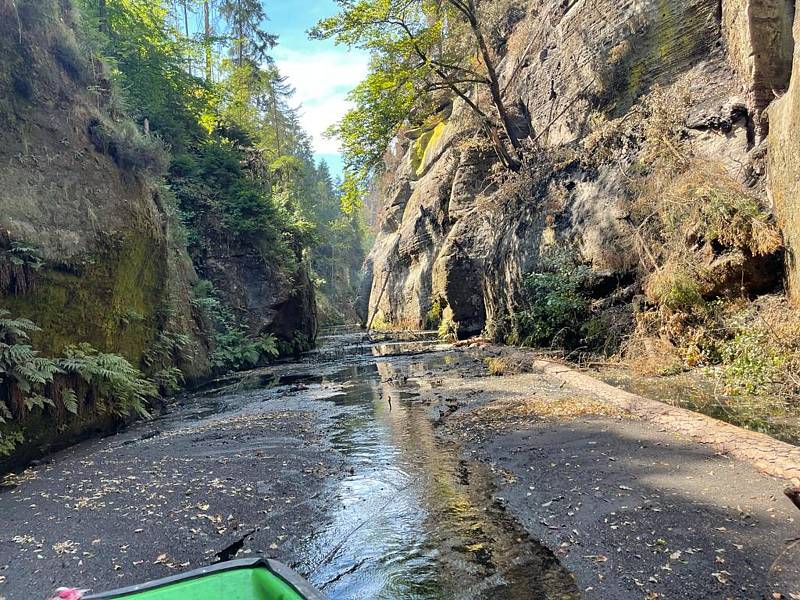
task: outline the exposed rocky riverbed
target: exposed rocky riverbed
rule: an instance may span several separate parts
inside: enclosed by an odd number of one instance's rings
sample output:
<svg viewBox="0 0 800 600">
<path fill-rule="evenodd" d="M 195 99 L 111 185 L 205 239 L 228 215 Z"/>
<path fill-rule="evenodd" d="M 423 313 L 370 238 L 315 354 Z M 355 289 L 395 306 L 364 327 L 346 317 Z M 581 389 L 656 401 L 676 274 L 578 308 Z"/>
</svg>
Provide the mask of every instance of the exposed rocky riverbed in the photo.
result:
<svg viewBox="0 0 800 600">
<path fill-rule="evenodd" d="M 264 555 L 289 563 L 331 598 L 603 598 L 770 598 L 800 593 L 797 547 L 783 553 L 787 539 L 800 536 L 797 511 L 781 496 L 782 483 L 759 474 L 750 465 L 721 456 L 629 417 L 598 399 L 533 373 L 490 378 L 483 349 L 454 349 L 424 336 L 370 340 L 361 334 L 344 333 L 327 337 L 320 349 L 300 360 L 217 382 L 209 391 L 183 399 L 166 415 L 115 436 L 75 446 L 18 475 L 7 477 L 0 491 L 0 598 L 44 598 L 55 586 L 67 584 L 105 591 L 231 558 Z"/>
</svg>

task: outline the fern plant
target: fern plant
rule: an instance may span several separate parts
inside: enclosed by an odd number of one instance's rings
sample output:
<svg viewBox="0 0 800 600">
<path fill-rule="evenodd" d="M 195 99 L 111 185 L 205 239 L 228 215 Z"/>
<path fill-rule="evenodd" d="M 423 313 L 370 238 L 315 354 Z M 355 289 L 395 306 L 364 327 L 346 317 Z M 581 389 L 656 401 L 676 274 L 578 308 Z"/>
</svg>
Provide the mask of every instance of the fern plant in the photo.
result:
<svg viewBox="0 0 800 600">
<path fill-rule="evenodd" d="M 10 291 L 15 294 L 21 294 L 30 290 L 33 286 L 36 273 L 43 267 L 44 263 L 37 249 L 14 241 L 0 238 L 0 290 Z M 5 245 L 8 248 L 2 249 Z"/>
<path fill-rule="evenodd" d="M 0 425 L 4 426 L 10 423 L 14 417 L 12 409 L 19 414 L 37 407 L 43 408 L 47 405 L 52 405 L 52 401 L 42 394 L 46 385 L 52 382 L 54 375 L 59 372 L 57 365 L 51 360 L 40 356 L 29 344 L 29 333 L 39 330 L 35 324 L 26 319 L 12 318 L 8 310 L 0 309 Z M 23 439 L 21 432 L 14 427 L 3 427 L 0 431 L 0 456 L 9 454 Z M 12 400 L 17 401 L 15 406 L 9 405 Z"/>
<path fill-rule="evenodd" d="M 211 364 L 218 371 L 243 370 L 257 366 L 263 359 L 276 357 L 279 353 L 276 340 L 272 335 L 253 337 L 248 336 L 245 327 L 236 326 L 214 335 L 215 350 L 210 357 Z"/>
<path fill-rule="evenodd" d="M 71 346 L 65 349 L 63 358 L 58 361 L 58 365 L 65 373 L 77 375 L 87 383 L 92 391 L 97 409 L 119 416 L 127 416 L 133 414 L 146 418 L 150 416 L 147 408 L 150 400 L 158 395 L 158 390 L 156 384 L 145 378 L 143 374 L 124 358 L 118 355 L 100 352 L 87 343 Z"/>
<path fill-rule="evenodd" d="M 154 381 L 161 393 L 165 395 L 173 395 L 179 391 L 184 381 L 183 371 L 175 365 L 183 360 L 191 359 L 192 355 L 191 348 L 191 338 L 187 335 L 167 330 L 161 332 L 145 353 L 142 358 L 147 373 Z"/>
<path fill-rule="evenodd" d="M 11 408 L 7 403 L 12 398 L 18 398 L 26 410 L 53 404 L 51 400 L 43 395 L 44 387 L 53 381 L 53 376 L 61 371 L 52 359 L 39 356 L 38 351 L 34 350 L 28 342 L 30 332 L 38 331 L 38 327 L 28 319 L 12 318 L 7 310 L 0 309 L 0 381 L 6 389 L 7 399 L 0 399 L 0 404 L 5 408 L 0 410 L 0 422 L 11 416 Z"/>
<path fill-rule="evenodd" d="M 209 358 L 214 371 L 222 372 L 242 370 L 255 367 L 263 361 L 278 356 L 280 352 L 277 341 L 272 334 L 255 337 L 249 335 L 246 328 L 239 321 L 231 309 L 221 300 L 218 292 L 210 281 L 202 280 L 194 287 L 193 305 L 209 319 L 216 330 L 212 340 L 214 349 Z"/>
</svg>

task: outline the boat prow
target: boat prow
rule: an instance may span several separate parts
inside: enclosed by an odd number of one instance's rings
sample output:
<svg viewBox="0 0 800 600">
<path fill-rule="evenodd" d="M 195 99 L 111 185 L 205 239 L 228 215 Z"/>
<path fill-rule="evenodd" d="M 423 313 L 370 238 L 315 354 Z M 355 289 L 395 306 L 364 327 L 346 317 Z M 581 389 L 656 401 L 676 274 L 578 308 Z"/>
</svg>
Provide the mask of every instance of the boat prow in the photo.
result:
<svg viewBox="0 0 800 600">
<path fill-rule="evenodd" d="M 277 561 L 259 558 L 229 561 L 194 570 L 186 573 L 112 591 L 87 596 L 86 600 L 109 600 L 113 599 L 144 600 L 324 600 L 323 596 L 290 568 Z"/>
</svg>

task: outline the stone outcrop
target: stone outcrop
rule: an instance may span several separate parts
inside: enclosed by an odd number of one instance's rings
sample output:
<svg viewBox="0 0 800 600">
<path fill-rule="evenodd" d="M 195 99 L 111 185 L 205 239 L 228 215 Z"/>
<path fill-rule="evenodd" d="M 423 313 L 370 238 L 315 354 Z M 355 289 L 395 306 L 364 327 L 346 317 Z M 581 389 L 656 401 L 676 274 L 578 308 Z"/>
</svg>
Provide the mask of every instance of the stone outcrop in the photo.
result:
<svg viewBox="0 0 800 600">
<path fill-rule="evenodd" d="M 770 188 L 775 206 L 787 245 L 787 276 L 789 293 L 795 303 L 800 303 L 800 166 L 797 161 L 800 154 L 800 43 L 795 47 L 793 74 L 788 91 L 773 103 L 769 110 L 769 122 L 770 126 L 768 164 Z M 800 14 L 794 22 L 794 39 L 800 42 Z"/>
<path fill-rule="evenodd" d="M 686 96 L 685 105 L 670 101 L 680 118 L 681 138 L 696 159 L 704 161 L 766 198 L 764 137 L 791 126 L 776 122 L 796 119 L 785 98 L 783 113 L 770 112 L 769 130 L 764 110 L 788 83 L 791 70 L 793 1 L 785 0 L 599 0 L 595 2 L 528 1 L 527 17 L 518 22 L 500 50 L 499 72 L 522 137 L 527 137 L 534 166 L 526 181 L 511 183 L 497 178 L 496 157 L 473 140 L 477 130 L 467 108 L 459 101 L 429 131 L 400 136 L 379 186 L 383 205 L 378 238 L 368 259 L 359 307 L 363 321 L 374 326 L 419 327 L 430 323 L 429 314 L 446 308 L 463 336 L 494 328 L 512 311 L 525 274 L 534 268 L 543 248 L 553 245 L 573 244 L 602 280 L 629 284 L 638 268 L 637 241 L 628 208 L 632 192 L 628 172 L 646 160 L 643 143 L 608 147 L 609 156 L 599 157 L 589 139 L 602 123 L 616 120 L 624 130 L 636 118 L 641 100 L 655 90 L 674 90 L 673 97 Z M 790 205 L 795 194 L 775 188 L 776 201 L 788 206 L 783 212 L 786 223 L 795 218 Z M 793 152 L 786 150 L 787 170 Z"/>
<path fill-rule="evenodd" d="M 32 319 L 42 330 L 35 335 L 35 345 L 47 354 L 60 353 L 66 345 L 87 341 L 103 351 L 121 353 L 136 365 L 161 326 L 159 312 L 168 295 L 169 251 L 166 230 L 156 191 L 141 178 L 117 166 L 113 158 L 97 149 L 88 130 L 97 117 L 97 103 L 86 91 L 88 84 L 78 65 L 68 62 L 69 50 L 76 47 L 70 26 L 56 27 L 48 34 L 36 31 L 37 15 L 31 3 L 15 14 L 9 3 L 0 3 L 0 232 L 0 259 L 7 266 L 0 291 L 0 305 L 14 314 Z M 11 254 L 23 254 L 22 262 L 42 262 L 33 269 L 14 263 Z"/>
<path fill-rule="evenodd" d="M 207 254 L 205 258 L 203 275 L 213 282 L 227 304 L 243 317 L 254 335 L 273 334 L 287 343 L 303 342 L 307 345 L 315 340 L 318 326 L 314 286 L 304 263 L 299 261 L 296 273 L 287 273 L 264 258 L 257 248 L 238 244 L 230 245 L 221 239 L 207 243 Z"/>
</svg>

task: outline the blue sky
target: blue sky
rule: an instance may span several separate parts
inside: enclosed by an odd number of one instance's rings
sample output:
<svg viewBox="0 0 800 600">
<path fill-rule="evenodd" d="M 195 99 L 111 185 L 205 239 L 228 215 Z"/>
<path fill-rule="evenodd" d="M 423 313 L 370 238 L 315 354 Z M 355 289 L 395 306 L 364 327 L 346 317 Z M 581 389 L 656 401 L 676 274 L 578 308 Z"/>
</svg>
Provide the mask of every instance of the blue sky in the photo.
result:
<svg viewBox="0 0 800 600">
<path fill-rule="evenodd" d="M 327 127 L 339 120 L 348 107 L 346 95 L 367 73 L 368 57 L 363 53 L 336 46 L 330 41 L 309 41 L 306 32 L 321 18 L 335 14 L 337 5 L 331 0 L 264 0 L 264 6 L 269 18 L 266 29 L 279 36 L 279 44 L 273 53 L 281 72 L 288 77 L 292 85 L 296 90 L 295 103 L 301 105 L 302 124 L 312 137 L 316 154 L 328 162 L 334 174 L 342 172 L 338 141 L 324 138 L 323 133 Z"/>
</svg>

